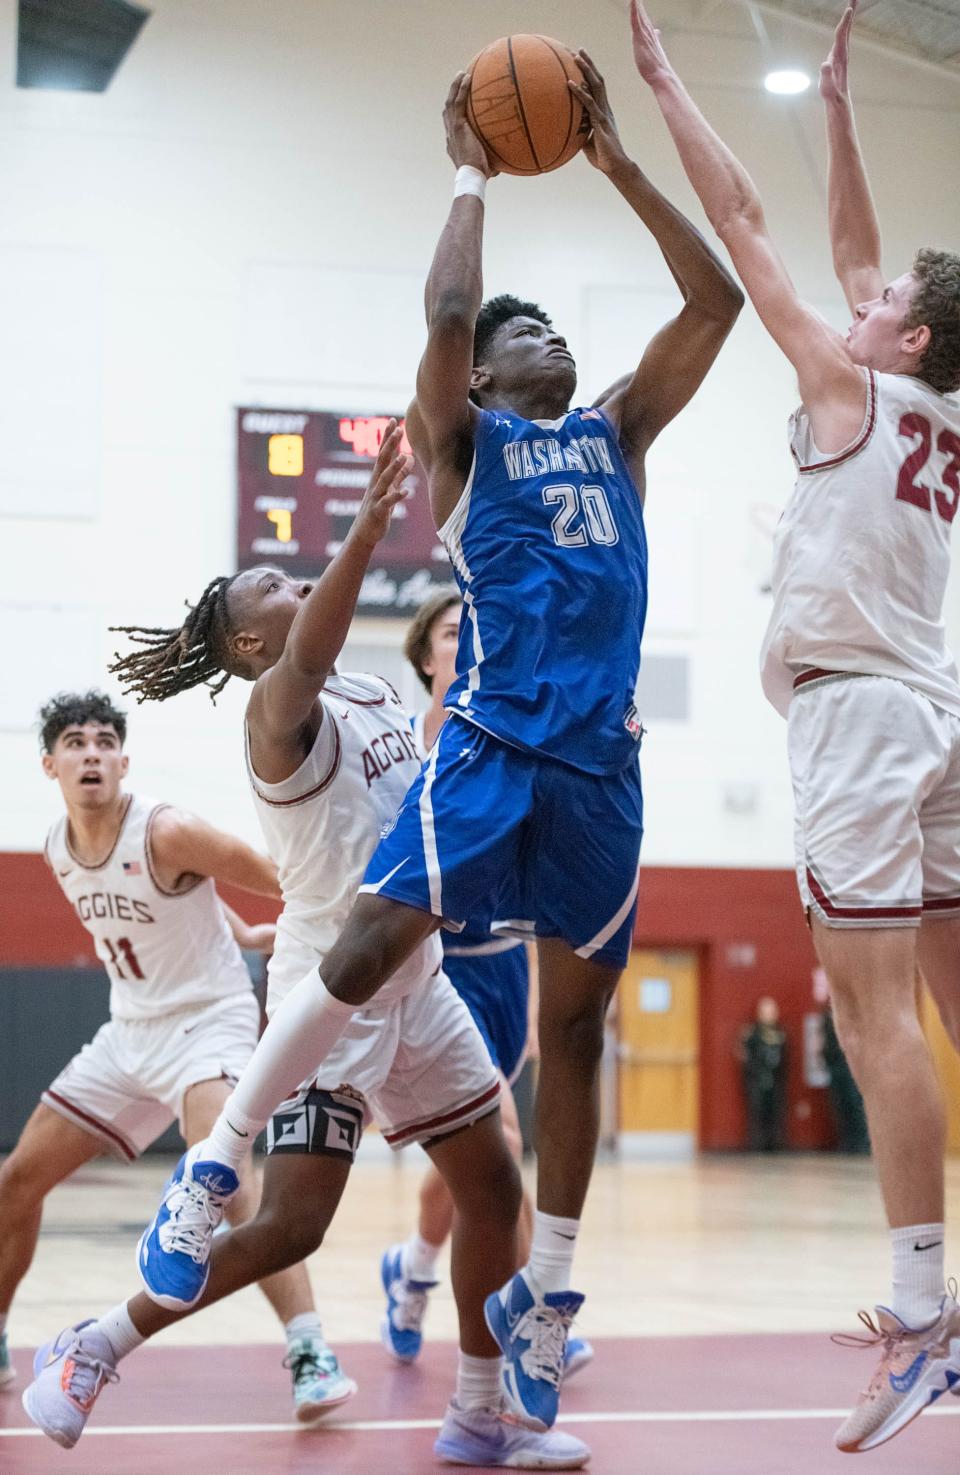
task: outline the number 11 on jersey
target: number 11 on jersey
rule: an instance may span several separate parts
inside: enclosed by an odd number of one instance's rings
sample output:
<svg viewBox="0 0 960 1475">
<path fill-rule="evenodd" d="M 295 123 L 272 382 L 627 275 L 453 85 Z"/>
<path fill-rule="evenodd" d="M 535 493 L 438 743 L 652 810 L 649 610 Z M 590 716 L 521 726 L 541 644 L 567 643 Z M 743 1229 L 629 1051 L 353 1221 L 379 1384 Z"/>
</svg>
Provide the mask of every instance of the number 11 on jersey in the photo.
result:
<svg viewBox="0 0 960 1475">
<path fill-rule="evenodd" d="M 110 960 L 120 979 L 124 980 L 128 977 L 144 981 L 145 975 L 142 970 L 131 942 L 129 938 L 119 938 L 115 946 L 112 941 L 105 939 L 105 945 L 110 955 Z M 124 967 L 128 969 L 128 973 L 124 973 Z"/>
</svg>

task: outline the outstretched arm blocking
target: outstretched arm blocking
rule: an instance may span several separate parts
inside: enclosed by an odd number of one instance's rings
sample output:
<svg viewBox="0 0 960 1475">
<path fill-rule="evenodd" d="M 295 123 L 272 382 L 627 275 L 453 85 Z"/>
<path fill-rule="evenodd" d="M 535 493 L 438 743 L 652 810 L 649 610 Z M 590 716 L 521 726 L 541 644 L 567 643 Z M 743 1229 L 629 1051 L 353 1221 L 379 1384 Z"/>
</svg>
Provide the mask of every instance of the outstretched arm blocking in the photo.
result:
<svg viewBox="0 0 960 1475">
<path fill-rule="evenodd" d="M 852 0 L 839 23 L 831 50 L 821 69 L 820 91 L 825 107 L 829 161 L 828 184 L 828 213 L 834 268 L 852 311 L 858 304 L 876 299 L 883 291 L 881 231 L 862 156 L 849 92 L 848 77 L 850 36 L 859 0 Z"/>
<path fill-rule="evenodd" d="M 640 462 L 651 443 L 692 397 L 712 365 L 743 304 L 743 293 L 695 227 L 661 194 L 623 150 L 603 80 L 588 53 L 580 51 L 577 58 L 584 76 L 584 85 L 569 84 L 588 112 L 592 131 L 584 150 L 587 160 L 607 176 L 654 237 L 685 301 L 680 313 L 657 334 L 646 349 L 637 371 L 614 384 L 598 402 L 619 427 L 621 442 L 628 456 Z"/>
<path fill-rule="evenodd" d="M 676 145 L 684 168 L 714 228 L 728 249 L 736 270 L 765 326 L 796 369 L 804 402 L 811 414 L 818 445 L 825 451 L 840 449 L 857 432 L 865 409 L 866 391 L 863 373 L 852 363 L 843 339 L 801 301 L 768 231 L 759 196 L 749 175 L 701 114 L 668 61 L 658 34 L 638 0 L 632 0 L 631 11 L 635 57 L 639 71 L 651 88 Z"/>
</svg>

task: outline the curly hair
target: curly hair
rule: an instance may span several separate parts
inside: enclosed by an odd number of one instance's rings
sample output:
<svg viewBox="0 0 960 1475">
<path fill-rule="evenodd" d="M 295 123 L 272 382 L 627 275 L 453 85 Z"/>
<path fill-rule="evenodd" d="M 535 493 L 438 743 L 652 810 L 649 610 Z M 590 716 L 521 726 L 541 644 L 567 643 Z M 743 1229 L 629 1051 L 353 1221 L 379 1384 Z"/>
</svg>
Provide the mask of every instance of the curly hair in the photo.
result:
<svg viewBox="0 0 960 1475">
<path fill-rule="evenodd" d="M 421 683 L 428 693 L 432 692 L 433 677 L 424 672 L 423 663 L 429 654 L 432 630 L 435 621 L 452 606 L 461 604 L 461 596 L 457 588 L 452 585 L 435 591 L 421 604 L 407 631 L 404 643 L 404 655 L 415 671 Z"/>
<path fill-rule="evenodd" d="M 553 324 L 551 318 L 538 304 L 521 300 L 510 294 L 501 294 L 488 300 L 482 305 L 475 324 L 473 351 L 473 365 L 481 363 L 497 331 L 503 324 L 516 317 L 530 317 L 552 330 Z M 471 391 L 470 398 L 479 404 L 475 392 Z"/>
<path fill-rule="evenodd" d="M 41 747 L 44 752 L 51 753 L 58 738 L 66 729 L 91 723 L 113 727 L 122 747 L 126 736 L 126 713 L 114 705 L 110 697 L 97 689 L 91 689 L 84 693 L 59 692 L 40 708 L 39 717 Z"/>
<path fill-rule="evenodd" d="M 904 325 L 905 329 L 925 325 L 931 330 L 931 341 L 918 367 L 917 376 L 940 393 L 949 394 L 960 390 L 960 254 L 927 247 L 918 251 L 912 269 L 918 283 Z"/>
<path fill-rule="evenodd" d="M 232 674 L 250 680 L 249 670 L 229 651 L 232 626 L 228 602 L 229 589 L 237 575 L 217 577 L 208 584 L 195 605 L 188 605 L 189 614 L 180 627 L 108 627 L 114 632 L 126 634 L 142 648 L 123 655 L 117 653 L 108 671 L 117 675 L 125 692 L 134 693 L 139 703 L 149 700 L 162 701 L 201 684 L 209 687 L 212 701 L 221 692 Z"/>
</svg>

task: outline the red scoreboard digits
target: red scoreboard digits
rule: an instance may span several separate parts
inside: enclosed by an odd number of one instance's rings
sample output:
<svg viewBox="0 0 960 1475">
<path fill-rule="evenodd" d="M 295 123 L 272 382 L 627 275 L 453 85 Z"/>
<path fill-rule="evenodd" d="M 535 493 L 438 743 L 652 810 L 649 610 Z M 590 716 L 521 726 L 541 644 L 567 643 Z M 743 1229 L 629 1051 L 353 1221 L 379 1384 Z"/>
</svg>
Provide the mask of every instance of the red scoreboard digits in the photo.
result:
<svg viewBox="0 0 960 1475">
<path fill-rule="evenodd" d="M 358 416 L 340 418 L 339 431 L 341 440 L 352 448 L 355 454 L 359 456 L 374 459 L 378 453 L 390 417 L 382 416 Z M 402 434 L 401 449 L 404 454 L 412 454 L 409 442 L 406 435 L 405 421 L 400 420 Z"/>
<path fill-rule="evenodd" d="M 237 410 L 238 465 L 237 568 L 270 563 L 300 577 L 317 577 L 337 552 L 356 513 L 389 420 L 388 415 L 280 410 L 249 407 Z M 409 617 L 433 587 L 451 582 L 450 562 L 435 533 L 422 470 L 416 462 L 409 478 L 409 497 L 394 510 L 390 531 L 374 554 L 357 609 L 361 614 Z M 410 455 L 409 442 L 404 431 L 401 449 Z"/>
</svg>

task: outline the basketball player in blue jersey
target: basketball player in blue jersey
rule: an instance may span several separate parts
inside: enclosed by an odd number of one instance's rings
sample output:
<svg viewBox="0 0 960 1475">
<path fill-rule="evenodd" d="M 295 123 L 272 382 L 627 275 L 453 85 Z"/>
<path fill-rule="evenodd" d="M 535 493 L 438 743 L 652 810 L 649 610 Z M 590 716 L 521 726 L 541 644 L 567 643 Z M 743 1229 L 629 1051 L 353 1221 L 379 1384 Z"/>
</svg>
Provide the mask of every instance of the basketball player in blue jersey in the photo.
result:
<svg viewBox="0 0 960 1475">
<path fill-rule="evenodd" d="M 482 916 L 471 915 L 460 933 L 443 933 L 444 970 L 477 1025 L 501 1080 L 500 1111 L 504 1136 L 518 1164 L 523 1160 L 523 1140 L 512 1090 L 527 1057 L 528 1037 L 536 1032 L 536 991 L 530 987 L 527 947 L 518 938 L 493 934 L 489 910 Z M 417 1229 L 404 1244 L 393 1245 L 381 1258 L 381 1277 L 387 1297 L 387 1311 L 380 1331 L 385 1348 L 401 1362 L 412 1362 L 419 1355 L 428 1294 L 437 1285 L 437 1262 L 454 1223 L 454 1202 L 441 1175 L 431 1163 L 421 1183 Z M 455 680 L 462 600 L 453 586 L 434 592 L 420 607 L 405 636 L 404 653 L 430 697 L 429 707 L 413 719 L 414 740 L 422 757 L 426 758 L 447 718 L 446 695 Z M 517 1264 L 525 1264 L 529 1254 L 534 1210 L 525 1190 L 517 1228 Z M 569 1337 L 563 1373 L 567 1379 L 593 1360 L 592 1345 L 581 1337 Z"/>
<path fill-rule="evenodd" d="M 538 1198 L 529 1263 L 487 1302 L 488 1323 L 505 1356 L 504 1391 L 515 1418 L 541 1431 L 555 1422 L 568 1330 L 583 1298 L 570 1288 L 572 1261 L 598 1133 L 598 1075 L 606 1010 L 628 955 L 636 903 L 642 808 L 638 760 L 641 729 L 633 704 L 646 602 L 647 553 L 642 511 L 645 453 L 660 431 L 690 401 L 716 357 L 743 303 L 739 289 L 695 229 L 660 195 L 622 149 L 602 79 L 582 52 L 585 85 L 574 88 L 592 123 L 586 159 L 606 175 L 657 241 L 684 303 L 646 349 L 638 366 L 587 408 L 570 410 L 577 374 L 565 341 L 539 308 L 502 296 L 482 309 L 483 196 L 492 168 L 465 118 L 469 76 L 457 76 L 444 109 L 448 151 L 457 169 L 454 197 L 426 286 L 428 339 L 407 424 L 412 443 L 427 472 L 433 513 L 465 599 L 456 680 L 447 695 L 448 722 L 368 866 L 364 885 L 338 942 L 279 1007 L 209 1139 L 180 1160 L 170 1197 L 145 1235 L 141 1274 L 149 1294 L 190 1304 L 204 1290 L 208 1249 L 232 1173 L 277 1105 L 335 1044 L 349 1020 L 432 929 L 458 930 L 509 885 L 517 931 L 537 939 L 541 980 Z M 160 1227 L 167 1243 L 190 1231 L 193 1254 L 162 1249 Z"/>
</svg>

